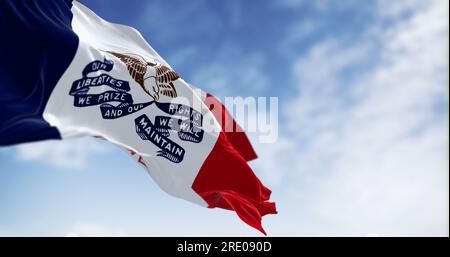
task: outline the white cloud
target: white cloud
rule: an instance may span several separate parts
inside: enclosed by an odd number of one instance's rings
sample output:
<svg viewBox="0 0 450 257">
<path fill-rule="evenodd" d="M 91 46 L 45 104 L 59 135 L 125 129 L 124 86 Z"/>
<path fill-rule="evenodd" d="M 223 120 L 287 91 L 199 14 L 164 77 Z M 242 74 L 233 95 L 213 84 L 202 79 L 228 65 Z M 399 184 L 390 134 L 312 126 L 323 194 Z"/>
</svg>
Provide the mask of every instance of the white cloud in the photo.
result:
<svg viewBox="0 0 450 257">
<path fill-rule="evenodd" d="M 283 0 L 279 1 L 276 1 L 276 5 L 283 8 L 302 8 L 306 6 L 312 7 L 315 11 L 323 12 L 324 11 L 332 9 L 341 8 L 348 8 L 353 6 L 359 1 L 355 0 L 343 0 L 339 1 L 327 0 L 317 0 L 313 1 L 297 0 Z"/>
<path fill-rule="evenodd" d="M 302 19 L 301 21 L 295 22 L 287 27 L 286 36 L 281 43 L 281 50 L 286 57 L 291 57 L 293 52 L 302 47 L 302 43 L 306 40 L 313 35 L 313 33 L 320 29 L 322 29 L 323 25 L 320 20 L 308 19 Z"/>
<path fill-rule="evenodd" d="M 179 49 L 167 57 L 166 61 L 175 69 L 181 66 L 182 65 L 186 65 L 191 62 L 196 53 L 200 50 L 195 46 L 191 45 L 187 46 Z"/>
<path fill-rule="evenodd" d="M 218 52 L 218 54 L 213 62 L 206 65 L 193 74 L 192 80 L 192 84 L 206 90 L 212 89 L 214 95 L 219 97 L 228 96 L 236 96 L 238 92 L 250 92 L 257 93 L 264 89 L 268 86 L 268 79 L 266 75 L 263 71 L 263 67 L 266 61 L 263 55 L 256 53 L 242 53 L 237 50 L 232 45 L 224 44 Z"/>
<path fill-rule="evenodd" d="M 377 14 L 382 18 L 395 18 L 393 19 L 401 18 L 408 12 L 417 12 L 421 8 L 425 8 L 430 5 L 432 1 L 413 0 L 404 1 L 406 0 L 397 1 L 381 0 L 377 0 Z M 442 4 L 445 5 L 445 3 Z"/>
<path fill-rule="evenodd" d="M 177 41 L 184 38 L 197 37 L 200 35 L 208 35 L 212 31 L 216 31 L 221 28 L 223 21 L 216 15 L 214 11 L 208 8 L 200 1 L 193 1 L 189 2 L 183 1 L 173 1 L 163 5 L 153 1 L 148 1 L 142 8 L 143 11 L 139 13 L 138 19 L 143 29 L 147 29 L 158 37 L 158 41 L 162 42 L 171 41 Z M 187 22 L 190 24 L 190 29 L 186 30 L 180 29 L 179 25 Z M 149 42 L 152 46 L 152 38 L 149 38 Z M 198 10 L 202 10 L 201 14 Z"/>
<path fill-rule="evenodd" d="M 80 168 L 84 167 L 93 155 L 104 153 L 108 151 L 108 147 L 102 143 L 98 139 L 90 138 L 85 138 L 81 139 L 68 139 L 57 141 L 44 141 L 40 142 L 23 144 L 16 147 L 17 151 L 17 159 L 24 161 L 32 161 L 44 163 L 57 166 L 57 167 L 70 168 Z"/>
<path fill-rule="evenodd" d="M 288 105 L 290 109 L 285 109 L 292 137 L 296 139 L 297 145 L 290 155 L 291 163 L 278 162 L 279 169 L 292 170 L 286 179 L 297 181 L 297 185 L 286 190 L 297 204 L 300 227 L 286 228 L 281 234 L 289 233 L 315 235 L 363 235 L 375 233 L 379 235 L 448 235 L 448 121 L 442 112 L 448 113 L 448 19 L 448 1 L 430 1 L 427 6 L 406 4 L 396 6 L 397 10 L 388 15 L 384 14 L 386 6 L 380 5 L 380 22 L 354 43 L 342 42 L 338 39 L 321 42 L 311 49 L 309 53 L 298 60 L 294 69 L 299 86 L 298 97 Z M 394 24 L 383 28 L 383 20 L 387 15 Z M 412 14 L 405 17 L 404 7 Z M 357 70 L 358 75 L 348 73 Z M 298 167 L 295 172 L 291 167 Z"/>
<path fill-rule="evenodd" d="M 250 165 L 264 183 L 271 187 L 278 187 L 282 185 L 287 171 L 287 165 L 292 159 L 291 152 L 295 150 L 295 144 L 284 136 L 279 136 L 276 143 L 260 143 L 259 137 L 258 133 L 249 134 L 253 146 L 259 158 L 250 162 Z"/>
<path fill-rule="evenodd" d="M 105 237 L 103 236 L 112 237 L 120 237 L 127 236 L 127 234 L 123 231 L 119 229 L 115 229 L 109 226 L 103 225 L 102 224 L 82 222 L 83 223 L 78 223 L 73 226 L 73 227 L 69 229 L 69 232 L 64 236 L 69 237 Z"/>
</svg>

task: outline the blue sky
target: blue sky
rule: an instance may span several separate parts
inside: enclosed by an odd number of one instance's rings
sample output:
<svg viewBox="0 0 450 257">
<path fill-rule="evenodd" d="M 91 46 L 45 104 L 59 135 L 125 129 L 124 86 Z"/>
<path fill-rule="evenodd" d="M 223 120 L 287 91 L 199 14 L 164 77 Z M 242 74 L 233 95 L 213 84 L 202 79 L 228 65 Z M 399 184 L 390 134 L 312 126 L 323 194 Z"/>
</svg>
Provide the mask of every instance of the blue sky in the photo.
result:
<svg viewBox="0 0 450 257">
<path fill-rule="evenodd" d="M 279 135 L 276 143 L 266 144 L 258 143 L 258 133 L 250 134 L 260 157 L 251 164 L 262 181 L 273 190 L 273 198 L 278 204 L 279 214 L 265 217 L 263 223 L 269 235 L 448 235 L 448 199 L 448 95 L 448 1 L 353 1 L 254 0 L 194 1 L 101 1 L 81 0 L 84 4 L 106 20 L 131 26 L 139 30 L 156 51 L 187 81 L 219 97 L 232 96 L 274 96 L 279 98 Z M 203 208 L 169 196 L 160 190 L 147 173 L 124 152 L 111 144 L 90 139 L 77 139 L 58 142 L 47 142 L 0 148 L 0 235 L 211 235 L 260 236 L 258 232 L 242 223 L 233 213 L 224 210 Z"/>
</svg>

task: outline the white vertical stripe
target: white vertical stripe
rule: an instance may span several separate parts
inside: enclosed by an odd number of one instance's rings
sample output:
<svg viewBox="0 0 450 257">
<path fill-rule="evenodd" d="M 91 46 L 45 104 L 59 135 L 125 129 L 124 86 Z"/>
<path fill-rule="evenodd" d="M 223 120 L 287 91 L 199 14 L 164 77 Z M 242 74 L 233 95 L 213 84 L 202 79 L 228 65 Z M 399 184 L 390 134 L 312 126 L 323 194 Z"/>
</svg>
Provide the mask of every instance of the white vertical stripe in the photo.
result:
<svg viewBox="0 0 450 257">
<path fill-rule="evenodd" d="M 128 81 L 132 90 L 128 92 L 132 95 L 134 103 L 141 103 L 153 100 L 131 77 L 125 64 L 118 59 L 104 52 L 105 51 L 139 54 L 149 61 L 155 61 L 169 66 L 151 47 L 136 30 L 130 27 L 106 22 L 86 7 L 75 1 L 72 8 L 73 15 L 72 28 L 79 37 L 80 41 L 77 52 L 71 64 L 61 78 L 51 95 L 44 113 L 44 118 L 52 125 L 58 128 L 63 138 L 77 136 L 100 136 L 126 149 L 132 149 L 144 158 L 148 168 L 148 172 L 161 188 L 170 194 L 204 206 L 207 204 L 192 190 L 191 186 L 198 172 L 217 140 L 220 127 L 217 122 L 204 122 L 203 126 L 206 130 L 203 139 L 199 144 L 180 140 L 174 132 L 168 137 L 185 149 L 185 157 L 181 163 L 175 163 L 156 155 L 158 148 L 150 142 L 142 140 L 136 133 L 134 119 L 143 114 L 147 115 L 153 122 L 156 115 L 167 115 L 158 109 L 154 104 L 132 114 L 116 119 L 109 120 L 103 119 L 98 105 L 86 107 L 77 107 L 73 105 L 74 97 L 68 94 L 74 81 L 82 77 L 81 73 L 87 64 L 95 60 L 103 61 L 105 57 L 114 61 L 114 67 L 110 72 L 102 71 L 95 72 L 95 76 L 105 73 L 115 78 Z M 174 82 L 179 96 L 185 96 L 175 98 L 172 102 L 178 102 L 192 106 L 200 106 L 204 108 L 194 108 L 203 114 L 205 121 L 215 120 L 212 114 L 204 105 L 201 96 L 193 92 L 191 87 L 180 78 Z M 89 89 L 89 94 L 98 94 L 111 89 L 104 86 Z M 162 95 L 160 102 L 169 102 L 173 100 Z"/>
</svg>

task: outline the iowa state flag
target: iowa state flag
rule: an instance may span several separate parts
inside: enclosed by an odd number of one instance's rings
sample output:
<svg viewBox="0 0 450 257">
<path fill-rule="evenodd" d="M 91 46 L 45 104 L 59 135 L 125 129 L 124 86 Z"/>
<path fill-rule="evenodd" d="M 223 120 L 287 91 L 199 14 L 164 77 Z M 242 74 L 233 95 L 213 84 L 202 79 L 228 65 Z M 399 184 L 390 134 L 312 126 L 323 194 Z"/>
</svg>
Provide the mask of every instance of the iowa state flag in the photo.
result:
<svg viewBox="0 0 450 257">
<path fill-rule="evenodd" d="M 91 136 L 105 139 L 129 151 L 164 191 L 176 197 L 210 208 L 218 207 L 235 211 L 244 222 L 264 233 L 261 223 L 262 216 L 276 212 L 275 203 L 268 202 L 271 191 L 263 185 L 246 162 L 257 157 L 244 133 L 223 131 L 230 121 L 232 126 L 238 126 L 217 99 L 194 90 L 160 57 L 134 28 L 106 22 L 86 7 L 75 1 L 2 1 L 0 3 L 0 25 L 1 29 L 0 52 L 0 146 L 40 140 Z"/>
</svg>

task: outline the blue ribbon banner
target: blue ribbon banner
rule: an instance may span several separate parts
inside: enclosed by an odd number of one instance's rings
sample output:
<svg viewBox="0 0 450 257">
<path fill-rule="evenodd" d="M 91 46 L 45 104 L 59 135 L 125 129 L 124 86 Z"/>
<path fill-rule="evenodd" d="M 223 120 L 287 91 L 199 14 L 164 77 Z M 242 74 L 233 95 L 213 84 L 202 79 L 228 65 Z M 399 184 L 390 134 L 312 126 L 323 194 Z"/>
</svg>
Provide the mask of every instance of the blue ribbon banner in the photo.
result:
<svg viewBox="0 0 450 257">
<path fill-rule="evenodd" d="M 104 61 L 95 60 L 86 65 L 82 72 L 83 77 L 73 82 L 69 94 L 74 96 L 74 106 L 79 107 L 85 107 L 89 106 L 100 105 L 101 114 L 104 119 L 114 119 L 122 117 L 143 109 L 154 102 L 151 102 L 134 104 L 133 101 L 132 95 L 128 93 L 131 89 L 128 81 L 117 79 L 107 74 L 103 74 L 93 77 L 88 77 L 89 73 L 100 71 L 111 71 L 114 64 L 112 60 L 107 60 L 105 57 Z M 91 87 L 98 87 L 101 86 L 108 86 L 113 90 L 106 91 L 100 94 L 87 94 L 87 93 Z M 109 104 L 113 102 L 120 103 L 116 106 Z"/>
<path fill-rule="evenodd" d="M 164 103 L 152 101 L 141 103 L 134 103 L 132 95 L 128 93 L 131 89 L 128 81 L 117 79 L 107 74 L 102 74 L 92 77 L 88 77 L 89 73 L 101 71 L 111 71 L 115 62 L 105 59 L 102 61 L 96 60 L 86 65 L 82 72 L 83 78 L 73 81 L 69 94 L 74 96 L 74 106 L 79 107 L 84 107 L 100 105 L 101 116 L 105 119 L 116 119 L 134 113 L 143 109 L 152 104 L 170 116 L 156 116 L 154 125 L 145 114 L 135 119 L 136 131 L 141 138 L 149 141 L 159 148 L 157 155 L 165 158 L 173 162 L 178 163 L 184 159 L 185 149 L 170 139 L 170 131 L 176 132 L 180 140 L 187 141 L 194 143 L 201 143 L 205 132 L 201 129 L 203 119 L 202 114 L 189 106 L 172 103 Z M 90 87 L 107 86 L 112 89 L 98 94 L 88 94 Z"/>
<path fill-rule="evenodd" d="M 84 70 L 83 68 L 82 75 L 83 77 L 87 77 L 88 73 L 102 70 L 108 72 L 112 70 L 114 63 L 112 60 L 107 60 L 105 57 L 103 62 L 99 60 L 94 61 L 85 66 Z"/>
<path fill-rule="evenodd" d="M 160 149 L 157 153 L 157 155 L 165 158 L 175 163 L 179 163 L 183 160 L 185 152 L 184 148 L 179 145 L 171 140 L 165 135 L 159 132 L 148 117 L 148 116 L 144 114 L 135 119 L 136 131 L 139 136 L 144 140 L 147 140 L 151 142 Z"/>
<path fill-rule="evenodd" d="M 155 125 L 156 130 L 166 137 L 170 136 L 169 130 L 172 130 L 177 132 L 180 139 L 184 141 L 189 141 L 194 143 L 198 143 L 202 141 L 204 132 L 202 129 L 197 126 L 190 120 L 185 120 L 164 116 L 155 116 Z"/>
</svg>

